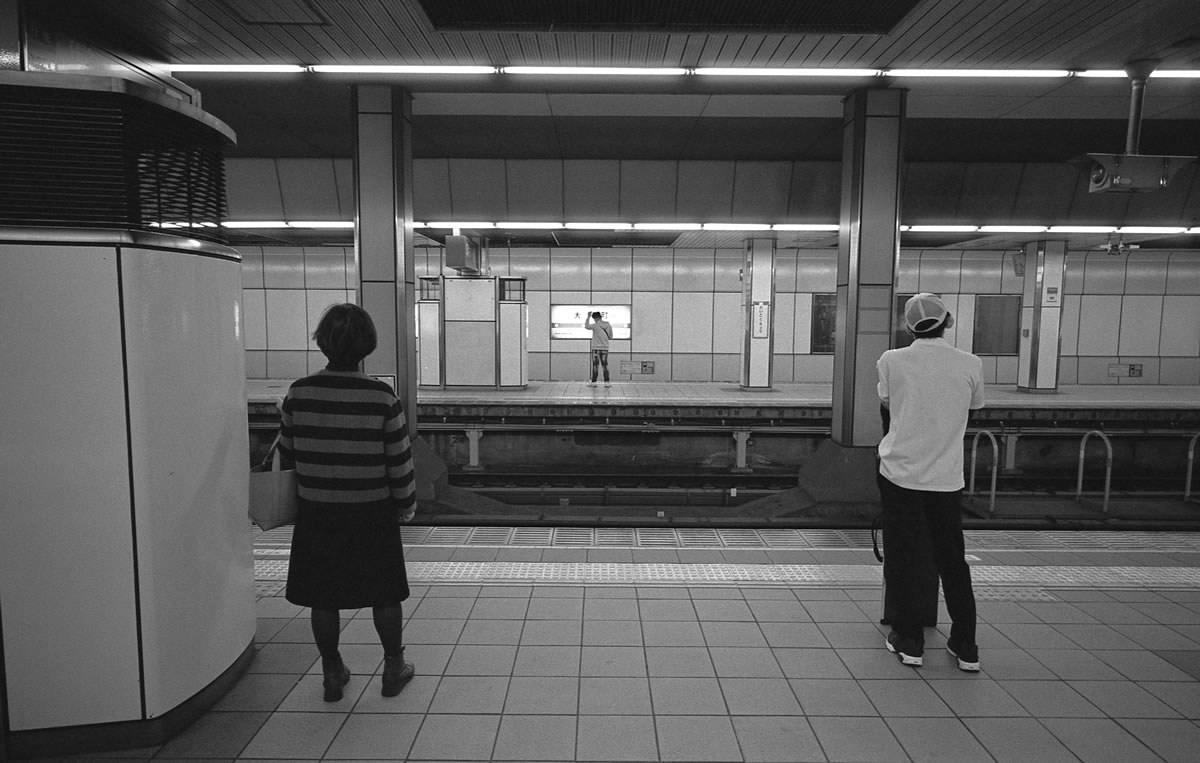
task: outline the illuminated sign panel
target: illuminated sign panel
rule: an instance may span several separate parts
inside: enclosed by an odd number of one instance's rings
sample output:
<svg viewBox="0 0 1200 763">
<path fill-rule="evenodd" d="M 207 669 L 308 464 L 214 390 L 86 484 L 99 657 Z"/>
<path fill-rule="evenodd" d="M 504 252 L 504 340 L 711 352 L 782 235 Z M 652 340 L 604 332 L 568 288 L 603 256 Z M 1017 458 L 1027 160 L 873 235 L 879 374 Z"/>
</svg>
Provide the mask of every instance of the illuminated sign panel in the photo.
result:
<svg viewBox="0 0 1200 763">
<path fill-rule="evenodd" d="M 551 305 L 551 339 L 591 339 L 591 330 L 583 328 L 588 315 L 599 310 L 603 319 L 611 324 L 613 332 L 613 340 L 631 339 L 631 305 Z"/>
</svg>

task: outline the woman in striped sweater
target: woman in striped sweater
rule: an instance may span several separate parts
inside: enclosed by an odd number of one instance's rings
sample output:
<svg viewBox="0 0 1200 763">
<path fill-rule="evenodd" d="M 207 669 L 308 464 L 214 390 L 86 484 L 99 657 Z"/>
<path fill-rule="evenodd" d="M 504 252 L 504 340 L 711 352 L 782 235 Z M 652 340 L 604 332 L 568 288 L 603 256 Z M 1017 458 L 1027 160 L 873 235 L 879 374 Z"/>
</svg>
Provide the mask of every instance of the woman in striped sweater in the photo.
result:
<svg viewBox="0 0 1200 763">
<path fill-rule="evenodd" d="M 381 694 L 394 697 L 414 675 L 414 667 L 404 661 L 402 603 L 409 595 L 399 522 L 412 520 L 416 499 L 413 461 L 404 412 L 391 387 L 360 372 L 360 362 L 376 348 L 376 331 L 368 313 L 354 304 L 331 305 L 320 320 L 312 337 L 330 362 L 324 370 L 292 383 L 283 401 L 280 449 L 296 463 L 299 509 L 292 542 L 286 597 L 290 602 L 311 608 L 312 631 L 324 668 L 324 700 L 339 701 L 351 674 L 339 655 L 340 610 L 370 607 L 384 653 Z"/>
</svg>

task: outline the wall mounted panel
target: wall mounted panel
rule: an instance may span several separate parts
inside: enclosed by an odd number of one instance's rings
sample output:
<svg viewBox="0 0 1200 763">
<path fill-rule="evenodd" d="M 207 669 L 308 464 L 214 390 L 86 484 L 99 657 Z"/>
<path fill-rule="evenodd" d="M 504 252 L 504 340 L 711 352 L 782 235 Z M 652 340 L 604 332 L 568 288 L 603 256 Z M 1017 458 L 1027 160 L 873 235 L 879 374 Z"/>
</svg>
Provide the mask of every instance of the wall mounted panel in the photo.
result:
<svg viewBox="0 0 1200 763">
<path fill-rule="evenodd" d="M 733 292 L 741 295 L 741 270 L 744 263 L 744 256 L 741 250 L 734 250 L 720 249 L 715 251 L 714 292 Z"/>
<path fill-rule="evenodd" d="M 242 260 L 242 285 L 244 289 L 264 289 L 263 251 L 261 247 L 246 246 L 239 249 Z"/>
<path fill-rule="evenodd" d="M 1125 292 L 1126 282 L 1127 258 L 1118 256 L 1110 256 L 1103 252 L 1094 252 L 1087 252 L 1084 262 L 1084 284 L 1083 293 L 1091 295 L 1100 294 L 1121 294 Z"/>
<path fill-rule="evenodd" d="M 563 208 L 566 221 L 593 222 L 604 222 L 618 220 L 620 216 L 620 162 L 613 160 L 564 160 L 563 165 Z"/>
<path fill-rule="evenodd" d="M 414 189 L 413 208 L 414 218 L 418 221 L 427 222 L 433 220 L 454 220 L 455 214 L 451 200 L 450 159 L 416 159 L 413 163 L 413 185 Z"/>
<path fill-rule="evenodd" d="M 940 294 L 959 293 L 961 281 L 960 251 L 952 250 L 922 250 L 920 260 L 920 272 L 918 287 L 921 292 L 930 292 Z"/>
<path fill-rule="evenodd" d="M 303 247 L 273 247 L 264 250 L 263 261 L 263 271 L 264 287 L 268 289 L 303 289 L 306 285 Z"/>
<path fill-rule="evenodd" d="M 506 190 L 507 186 L 505 161 L 501 159 L 449 159 L 451 205 L 453 214 L 452 219 L 493 221 L 509 219 Z M 419 194 L 415 194 L 413 199 L 419 198 Z"/>
<path fill-rule="evenodd" d="M 615 248 L 593 248 L 591 263 L 591 283 L 594 290 L 627 292 L 632 289 L 633 271 L 633 250 L 626 248 Z"/>
<path fill-rule="evenodd" d="M 1170 253 L 1157 251 L 1133 251 L 1127 258 L 1127 270 L 1125 278 L 1125 294 L 1164 294 L 1166 289 L 1167 270 Z"/>
<path fill-rule="evenodd" d="M 626 222 L 676 222 L 676 200 L 679 163 L 674 161 L 640 161 L 626 160 L 620 162 L 619 219 Z"/>
<path fill-rule="evenodd" d="M 732 222 L 732 217 L 735 162 L 695 161 L 681 163 L 679 167 L 677 214 L 678 220 L 698 222 Z"/>
<path fill-rule="evenodd" d="M 793 167 L 789 197 L 789 204 L 786 221 L 796 223 L 836 223 L 840 216 L 841 180 L 841 162 L 795 162 Z"/>
<path fill-rule="evenodd" d="M 635 291 L 632 296 L 633 332 L 630 351 L 635 354 L 644 353 L 666 353 L 672 351 L 672 316 L 675 311 L 667 309 L 672 303 L 673 295 L 669 292 Z"/>
<path fill-rule="evenodd" d="M 548 291 L 550 287 L 550 250 L 539 248 L 524 248 L 510 250 L 510 267 L 513 274 L 517 274 L 526 278 L 526 286 L 528 291 Z"/>
<path fill-rule="evenodd" d="M 240 159 L 228 161 L 226 165 L 226 192 L 229 220 L 281 220 L 285 218 L 279 178 L 275 159 Z"/>
<path fill-rule="evenodd" d="M 563 221 L 563 165 L 559 160 L 507 160 L 505 164 L 508 204 L 506 220 L 517 221 Z"/>
<path fill-rule="evenodd" d="M 901 209 L 901 218 L 905 224 L 945 224 L 953 221 L 961 194 L 967 165 L 963 163 L 937 162 L 907 162 L 904 166 Z"/>
<path fill-rule="evenodd" d="M 268 350 L 306 350 L 309 346 L 311 329 L 309 329 L 305 290 L 286 290 L 266 289 L 267 326 Z"/>
<path fill-rule="evenodd" d="M 37 325 L 38 331 L 5 331 L 4 353 L 22 362 L 0 365 L 0 417 L 9 436 L 0 439 L 0 483 L 5 487 L 0 539 L 0 604 L 2 611 L 8 724 L 11 731 L 141 719 L 141 705 L 132 523 L 116 257 L 115 251 L 72 247 L 0 245 L 0 325 Z"/>
<path fill-rule="evenodd" d="M 1166 294 L 1183 294 L 1200 295 L 1200 256 L 1197 252 L 1179 251 L 1173 251 L 1170 256 L 1168 267 L 1168 276 L 1166 288 Z"/>
<path fill-rule="evenodd" d="M 732 219 L 736 222 L 775 222 L 785 220 L 788 212 L 791 187 L 792 164 L 788 162 L 772 162 L 740 161 L 735 164 L 733 183 L 733 204 Z"/>
<path fill-rule="evenodd" d="M 1121 297 L 1117 295 L 1084 295 L 1081 299 L 1079 326 L 1078 354 L 1082 356 L 1099 356 L 1116 355 L 1121 321 Z"/>
<path fill-rule="evenodd" d="M 715 259 L 714 249 L 674 249 L 674 291 L 679 292 L 702 292 L 709 293 L 713 292 Z"/>
<path fill-rule="evenodd" d="M 675 292 L 673 301 L 672 318 L 672 338 L 671 351 L 677 353 L 709 353 L 713 351 L 713 319 L 714 303 L 713 294 L 707 293 Z"/>
<path fill-rule="evenodd" d="M 305 286 L 310 289 L 346 289 L 346 263 L 347 251 L 341 247 L 303 247 Z"/>
<path fill-rule="evenodd" d="M 741 324 L 742 320 L 741 295 L 727 292 L 714 293 L 713 307 L 714 323 L 712 333 L 714 353 L 725 353 L 736 354 L 740 352 L 743 339 Z"/>
<path fill-rule="evenodd" d="M 550 288 L 554 291 L 572 290 L 586 292 L 592 290 L 591 275 L 591 249 L 555 248 L 550 250 Z"/>
<path fill-rule="evenodd" d="M 1164 356 L 1182 356 L 1200 358 L 1200 296 L 1167 295 L 1163 299 L 1162 322 L 1162 334 L 1158 354 Z"/>
<path fill-rule="evenodd" d="M 1138 295 L 1132 296 L 1126 295 L 1123 299 L 1121 307 L 1121 319 L 1118 351 L 1120 355 L 1158 355 L 1163 315 L 1163 296 Z"/>
<path fill-rule="evenodd" d="M 659 291 L 670 292 L 673 287 L 673 249 L 634 249 L 633 254 L 633 288 L 634 292 L 645 291 Z"/>
<path fill-rule="evenodd" d="M 279 183 L 282 197 L 283 220 L 341 220 L 336 176 L 332 159 L 307 159 L 293 158 L 278 160 Z"/>
<path fill-rule="evenodd" d="M 1023 165 L 1015 163 L 996 163 L 975 162 L 965 165 L 961 195 L 958 201 L 954 222 L 961 224 L 977 224 L 981 221 L 987 221 L 992 224 L 1003 224 L 1012 222 L 1012 212 L 1016 206 L 1018 190 L 1021 182 Z"/>
<path fill-rule="evenodd" d="M 995 294 L 1000 292 L 1002 281 L 1002 275 L 1001 270 L 1004 262 L 1002 253 L 994 251 L 962 251 L 961 256 L 961 291 L 977 294 Z"/>
</svg>

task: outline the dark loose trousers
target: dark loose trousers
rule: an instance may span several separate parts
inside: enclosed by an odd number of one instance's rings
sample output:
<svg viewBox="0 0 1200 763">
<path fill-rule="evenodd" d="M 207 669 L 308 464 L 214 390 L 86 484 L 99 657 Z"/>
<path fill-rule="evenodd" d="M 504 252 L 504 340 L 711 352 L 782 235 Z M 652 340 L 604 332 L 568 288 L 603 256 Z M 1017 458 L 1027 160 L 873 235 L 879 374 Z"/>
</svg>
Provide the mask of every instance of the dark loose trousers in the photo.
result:
<svg viewBox="0 0 1200 763">
<path fill-rule="evenodd" d="M 921 534 L 927 534 L 952 624 L 950 638 L 954 643 L 975 645 L 976 611 L 969 566 L 966 561 L 961 512 L 961 490 L 948 492 L 921 491 L 902 488 L 881 475 L 877 475 L 882 507 L 882 525 L 884 548 L 884 576 L 888 591 L 895 604 L 892 626 L 901 638 L 913 638 L 916 644 L 923 645 L 923 627 L 919 615 L 921 608 L 918 572 L 921 562 L 917 555 L 921 546 Z"/>
</svg>

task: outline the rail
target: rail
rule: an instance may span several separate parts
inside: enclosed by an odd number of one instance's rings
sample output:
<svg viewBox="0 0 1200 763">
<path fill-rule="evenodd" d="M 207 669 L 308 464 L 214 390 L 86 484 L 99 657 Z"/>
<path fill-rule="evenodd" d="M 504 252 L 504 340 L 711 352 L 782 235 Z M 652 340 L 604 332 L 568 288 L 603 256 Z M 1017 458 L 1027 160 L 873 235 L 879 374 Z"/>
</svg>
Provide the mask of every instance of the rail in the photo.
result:
<svg viewBox="0 0 1200 763">
<path fill-rule="evenodd" d="M 1104 494 L 1103 498 L 1102 513 L 1107 515 L 1109 502 L 1113 456 L 1113 452 L 1111 442 L 1106 434 L 1099 430 L 1091 430 L 1084 435 L 1080 444 L 1077 477 L 1077 489 L 1075 498 L 1077 502 L 1082 500 L 1082 490 L 1085 450 L 1087 442 L 1092 435 L 1098 435 L 1105 444 L 1107 453 Z"/>
<path fill-rule="evenodd" d="M 972 441 L 971 470 L 968 495 L 975 495 L 975 479 L 978 443 L 981 436 L 986 435 L 990 441 L 992 449 L 991 484 L 990 493 L 989 516 L 994 517 L 995 513 L 999 451 L 999 445 L 994 435 L 989 430 L 979 430 L 975 435 Z"/>
<path fill-rule="evenodd" d="M 1190 440 L 1187 453 L 1187 471 L 1185 485 L 1184 502 L 1192 502 L 1191 494 L 1193 469 L 1197 444 L 1200 439 L 1200 433 L 1196 433 Z"/>
</svg>

